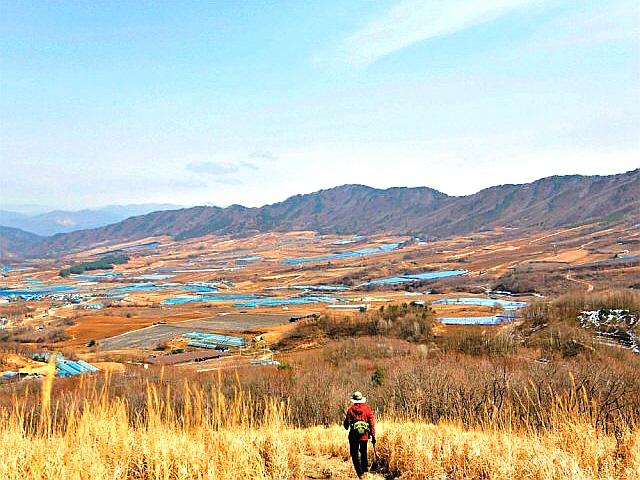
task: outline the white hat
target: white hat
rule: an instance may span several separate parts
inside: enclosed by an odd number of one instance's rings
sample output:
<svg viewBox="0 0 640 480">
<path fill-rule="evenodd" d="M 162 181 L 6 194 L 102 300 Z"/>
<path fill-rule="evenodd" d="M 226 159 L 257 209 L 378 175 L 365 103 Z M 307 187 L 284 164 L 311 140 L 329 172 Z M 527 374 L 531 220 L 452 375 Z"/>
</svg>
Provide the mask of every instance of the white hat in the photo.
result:
<svg viewBox="0 0 640 480">
<path fill-rule="evenodd" d="M 357 391 L 353 393 L 351 398 L 351 402 L 355 404 L 360 403 L 365 403 L 366 401 L 366 397 L 364 397 L 362 393 L 358 391 Z"/>
</svg>

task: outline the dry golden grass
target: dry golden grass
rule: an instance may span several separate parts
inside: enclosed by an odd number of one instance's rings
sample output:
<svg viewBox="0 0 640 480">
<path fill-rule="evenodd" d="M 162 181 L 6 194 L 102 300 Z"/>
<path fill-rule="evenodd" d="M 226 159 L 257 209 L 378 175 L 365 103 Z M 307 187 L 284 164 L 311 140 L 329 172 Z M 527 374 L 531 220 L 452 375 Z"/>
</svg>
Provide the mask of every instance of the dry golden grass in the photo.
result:
<svg viewBox="0 0 640 480">
<path fill-rule="evenodd" d="M 385 462 L 388 471 L 405 479 L 540 479 L 634 479 L 640 476 L 640 434 L 629 434 L 617 442 L 615 438 L 598 434 L 593 428 L 585 425 L 567 423 L 565 427 L 556 431 L 533 434 L 499 431 L 466 430 L 458 425 L 448 423 L 436 425 L 412 422 L 384 422 L 379 427 L 378 453 Z M 312 428 L 299 433 L 313 440 L 309 452 L 314 455 L 329 454 L 346 457 L 342 431 L 338 426 L 327 428 Z"/>
<path fill-rule="evenodd" d="M 350 478 L 351 471 L 346 462 L 348 453 L 345 431 L 339 426 L 296 428 L 291 426 L 287 405 L 271 401 L 258 402 L 239 389 L 230 400 L 214 390 L 208 391 L 185 382 L 181 392 L 184 402 L 179 412 L 173 408 L 169 387 L 161 389 L 148 383 L 144 408 L 132 413 L 125 399 L 110 395 L 108 381 L 103 387 L 92 381 L 84 383 L 82 399 L 60 404 L 50 397 L 50 383 L 44 381 L 40 403 L 27 411 L 24 398 L 15 398 L 13 407 L 0 415 L 0 478 L 10 480 L 29 479 L 280 479 L 317 478 L 328 474 L 335 478 Z M 417 421 L 386 420 L 379 423 L 378 450 L 387 474 L 404 479 L 480 478 L 485 479 L 631 479 L 640 477 L 640 434 L 625 428 L 609 435 L 582 421 L 580 417 L 568 415 L 556 428 L 544 430 L 524 429 L 513 431 L 493 429 L 490 425 L 475 429 L 466 429 L 451 422 L 436 425 Z M 558 404 L 558 415 L 566 415 L 568 411 Z"/>
</svg>

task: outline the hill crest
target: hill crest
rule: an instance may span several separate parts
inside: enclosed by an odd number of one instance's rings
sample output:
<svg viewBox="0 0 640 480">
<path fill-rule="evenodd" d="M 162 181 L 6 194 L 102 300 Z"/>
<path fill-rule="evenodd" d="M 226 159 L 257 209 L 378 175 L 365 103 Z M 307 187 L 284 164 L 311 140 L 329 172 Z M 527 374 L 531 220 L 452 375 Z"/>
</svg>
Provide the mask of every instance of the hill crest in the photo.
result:
<svg viewBox="0 0 640 480">
<path fill-rule="evenodd" d="M 56 235 L 30 242 L 22 252 L 31 255 L 50 255 L 102 243 L 129 241 L 155 236 L 168 235 L 178 240 L 213 234 L 247 234 L 270 231 L 314 230 L 321 233 L 350 234 L 354 233 L 367 234 L 386 232 L 439 238 L 500 227 L 537 227 L 550 228 L 592 221 L 629 219 L 640 223 L 640 168 L 623 174 L 604 176 L 589 176 L 575 175 L 546 177 L 528 184 L 507 184 L 487 188 L 471 195 L 454 197 L 428 187 L 396 187 L 381 189 L 355 184 L 348 184 L 311 193 L 295 195 L 283 201 L 259 207 L 230 206 L 225 208 L 204 206 L 154 212 L 129 218 L 107 226 Z"/>
</svg>

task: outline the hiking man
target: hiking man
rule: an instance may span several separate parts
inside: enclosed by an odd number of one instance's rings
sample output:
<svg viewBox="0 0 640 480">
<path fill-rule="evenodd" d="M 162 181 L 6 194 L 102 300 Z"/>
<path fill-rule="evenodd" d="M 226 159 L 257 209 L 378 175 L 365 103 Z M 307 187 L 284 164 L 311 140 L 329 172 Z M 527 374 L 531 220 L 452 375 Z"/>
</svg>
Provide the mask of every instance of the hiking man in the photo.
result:
<svg viewBox="0 0 640 480">
<path fill-rule="evenodd" d="M 369 437 L 373 443 L 371 444 L 376 445 L 375 430 L 375 420 L 373 412 L 370 407 L 366 404 L 366 399 L 361 392 L 355 391 L 351 398 L 352 405 L 347 410 L 345 419 L 343 423 L 345 429 L 350 431 L 348 435 L 350 447 L 350 453 L 358 478 L 361 478 L 368 470 L 367 450 Z"/>
</svg>

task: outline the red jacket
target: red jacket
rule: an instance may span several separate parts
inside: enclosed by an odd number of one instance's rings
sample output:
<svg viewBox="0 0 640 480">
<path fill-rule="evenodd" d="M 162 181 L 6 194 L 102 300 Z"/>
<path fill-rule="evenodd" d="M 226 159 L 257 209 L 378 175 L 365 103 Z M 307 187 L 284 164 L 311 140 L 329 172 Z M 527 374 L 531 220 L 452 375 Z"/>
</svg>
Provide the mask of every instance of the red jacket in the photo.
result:
<svg viewBox="0 0 640 480">
<path fill-rule="evenodd" d="M 373 412 L 369 406 L 365 403 L 357 403 L 351 405 L 347 411 L 345 419 L 343 423 L 345 429 L 349 430 L 349 439 L 352 440 L 358 439 L 366 442 L 371 436 L 375 437 L 375 420 Z M 362 435 L 358 434 L 351 426 L 357 421 L 364 421 L 368 423 L 370 427 L 370 430 Z"/>
</svg>

